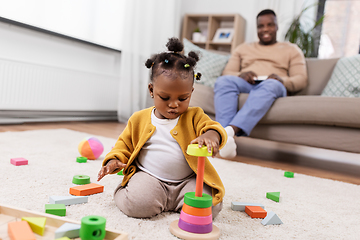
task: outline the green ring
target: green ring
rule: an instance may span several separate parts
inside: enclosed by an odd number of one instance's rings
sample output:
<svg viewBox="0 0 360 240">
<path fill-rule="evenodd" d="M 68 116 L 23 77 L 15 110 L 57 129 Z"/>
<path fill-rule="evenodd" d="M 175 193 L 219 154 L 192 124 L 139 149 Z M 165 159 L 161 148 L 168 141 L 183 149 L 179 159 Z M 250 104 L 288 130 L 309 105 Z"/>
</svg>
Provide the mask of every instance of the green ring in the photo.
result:
<svg viewBox="0 0 360 240">
<path fill-rule="evenodd" d="M 88 159 L 85 157 L 77 157 L 76 161 L 79 163 L 86 163 Z"/>
<path fill-rule="evenodd" d="M 81 239 L 84 240 L 101 240 L 105 238 L 106 232 L 105 228 L 106 226 L 106 220 L 105 218 L 100 216 L 91 215 L 89 216 L 83 217 L 81 220 L 81 226 L 79 234 Z"/>
<path fill-rule="evenodd" d="M 198 208 L 207 208 L 212 206 L 212 197 L 209 195 L 204 193 L 203 192 L 202 197 L 197 197 L 195 196 L 195 192 L 186 192 L 184 198 L 184 203 L 190 206 Z"/>
<path fill-rule="evenodd" d="M 207 146 L 202 146 L 204 147 L 199 148 L 199 144 L 189 144 L 187 148 L 187 154 L 193 156 L 212 156 L 212 150 L 210 154 L 208 151 Z"/>
<path fill-rule="evenodd" d="M 75 175 L 73 178 L 72 183 L 79 185 L 89 184 L 90 182 L 90 177 L 86 175 Z"/>
</svg>

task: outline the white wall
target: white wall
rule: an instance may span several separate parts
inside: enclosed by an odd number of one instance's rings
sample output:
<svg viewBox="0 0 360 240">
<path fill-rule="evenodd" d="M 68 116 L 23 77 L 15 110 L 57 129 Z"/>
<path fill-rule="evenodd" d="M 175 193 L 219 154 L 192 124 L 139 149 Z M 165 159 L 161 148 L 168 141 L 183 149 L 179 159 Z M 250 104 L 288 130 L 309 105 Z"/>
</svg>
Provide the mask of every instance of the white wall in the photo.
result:
<svg viewBox="0 0 360 240">
<path fill-rule="evenodd" d="M 303 6 L 307 6 L 318 1 L 314 0 L 242 0 L 220 0 L 222 1 L 214 0 L 182 0 L 181 17 L 182 17 L 187 13 L 208 13 L 220 14 L 227 13 L 239 13 L 246 21 L 246 29 L 245 42 L 258 41 L 256 30 L 256 15 L 262 10 L 268 8 L 274 10 L 277 15 L 279 30 L 277 35 L 278 41 L 283 41 L 285 33 L 294 15 L 299 13 Z M 309 20 L 315 19 L 317 7 L 308 10 L 305 18 Z"/>
</svg>

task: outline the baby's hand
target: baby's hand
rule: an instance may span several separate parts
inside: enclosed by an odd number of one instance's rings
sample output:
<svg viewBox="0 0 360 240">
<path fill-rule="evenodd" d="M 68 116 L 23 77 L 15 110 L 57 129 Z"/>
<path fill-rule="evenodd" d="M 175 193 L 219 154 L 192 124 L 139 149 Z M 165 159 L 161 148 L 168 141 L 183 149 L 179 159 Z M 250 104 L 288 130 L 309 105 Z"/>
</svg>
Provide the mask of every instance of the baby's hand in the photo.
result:
<svg viewBox="0 0 360 240">
<path fill-rule="evenodd" d="M 218 132 L 214 130 L 209 130 L 200 136 L 190 142 L 190 144 L 198 143 L 200 148 L 204 145 L 206 145 L 210 154 L 211 151 L 211 147 L 213 150 L 212 158 L 213 157 L 219 152 L 219 144 L 220 136 Z"/>
<path fill-rule="evenodd" d="M 98 178 L 97 181 L 99 181 L 106 175 L 113 172 L 114 171 L 119 168 L 121 169 L 127 166 L 119 160 L 113 159 L 109 161 L 108 161 L 106 165 L 101 168 L 98 174 Z"/>
</svg>

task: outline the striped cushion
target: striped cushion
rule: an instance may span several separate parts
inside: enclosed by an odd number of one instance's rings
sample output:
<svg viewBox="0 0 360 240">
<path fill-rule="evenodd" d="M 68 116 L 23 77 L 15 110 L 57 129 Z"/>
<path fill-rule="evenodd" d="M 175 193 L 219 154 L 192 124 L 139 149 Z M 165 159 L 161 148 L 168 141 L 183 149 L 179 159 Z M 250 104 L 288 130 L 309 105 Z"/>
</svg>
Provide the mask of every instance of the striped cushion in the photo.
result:
<svg viewBox="0 0 360 240">
<path fill-rule="evenodd" d="M 341 58 L 337 63 L 334 69 L 331 77 L 328 83 L 324 89 L 321 95 L 323 96 L 346 97 L 360 97 L 360 55 L 356 55 L 354 56 Z M 321 71 L 321 69 L 318 70 Z"/>
</svg>

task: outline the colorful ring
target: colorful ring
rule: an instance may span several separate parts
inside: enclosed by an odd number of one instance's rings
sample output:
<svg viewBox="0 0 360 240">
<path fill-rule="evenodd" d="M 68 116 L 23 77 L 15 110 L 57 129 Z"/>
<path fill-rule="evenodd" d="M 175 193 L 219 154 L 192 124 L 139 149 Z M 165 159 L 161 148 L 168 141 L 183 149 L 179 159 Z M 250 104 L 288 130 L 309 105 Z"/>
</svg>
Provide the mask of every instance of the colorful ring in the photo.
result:
<svg viewBox="0 0 360 240">
<path fill-rule="evenodd" d="M 195 196 L 195 192 L 186 192 L 184 196 L 184 203 L 185 203 L 190 206 L 198 208 L 207 208 L 212 206 L 212 197 L 209 195 L 204 193 L 203 192 L 202 197 L 197 197 Z"/>
<path fill-rule="evenodd" d="M 181 219 L 186 222 L 189 223 L 197 225 L 206 225 L 212 223 L 212 215 L 206 216 L 196 216 L 188 214 L 182 211 L 181 211 L 180 215 L 180 219 Z"/>
<path fill-rule="evenodd" d="M 205 208 L 196 208 L 188 205 L 184 203 L 182 209 L 183 212 L 189 214 L 189 215 L 198 216 L 208 216 L 212 214 L 212 209 L 211 207 Z"/>
<path fill-rule="evenodd" d="M 178 224 L 179 228 L 180 228 L 185 231 L 193 233 L 198 233 L 203 234 L 208 233 L 212 231 L 212 223 L 205 225 L 197 225 L 189 223 L 188 223 L 184 221 L 180 218 Z"/>
</svg>

